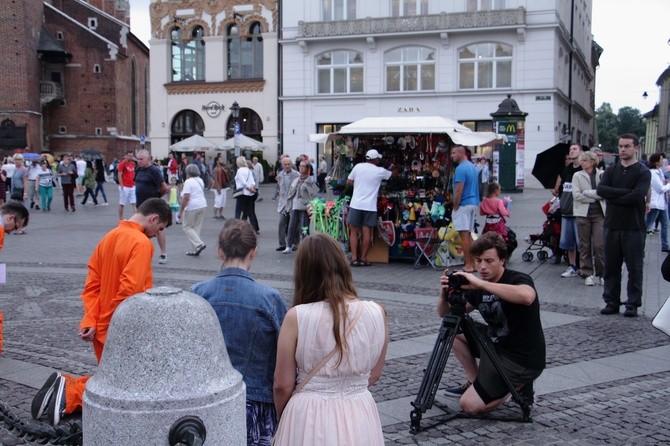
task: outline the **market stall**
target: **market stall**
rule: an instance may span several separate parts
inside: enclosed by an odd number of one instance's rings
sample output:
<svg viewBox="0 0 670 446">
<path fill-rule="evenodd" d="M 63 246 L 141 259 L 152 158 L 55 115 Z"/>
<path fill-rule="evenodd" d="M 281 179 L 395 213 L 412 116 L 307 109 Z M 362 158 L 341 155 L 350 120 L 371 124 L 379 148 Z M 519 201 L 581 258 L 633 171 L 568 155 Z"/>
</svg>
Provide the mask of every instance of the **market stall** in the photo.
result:
<svg viewBox="0 0 670 446">
<path fill-rule="evenodd" d="M 364 161 L 364 153 L 373 148 L 383 154 L 382 166 L 394 171 L 394 175 L 381 188 L 378 203 L 378 214 L 381 218 L 379 237 L 390 245 L 388 256 L 392 258 L 414 258 L 416 253 L 416 229 L 434 228 L 447 243 L 438 249 L 436 259 L 438 264 L 447 263 L 460 255 L 455 231 L 449 228 L 451 213 L 451 185 L 453 173 L 450 150 L 453 145 L 460 144 L 469 147 L 490 144 L 500 139 L 498 134 L 487 132 L 475 132 L 449 119 L 433 116 L 413 116 L 409 117 L 389 117 L 365 118 L 342 127 L 337 133 L 310 135 L 310 141 L 321 142 L 332 141 L 335 145 L 335 159 L 327 180 L 336 196 L 346 195 L 346 179 L 354 164 Z"/>
</svg>

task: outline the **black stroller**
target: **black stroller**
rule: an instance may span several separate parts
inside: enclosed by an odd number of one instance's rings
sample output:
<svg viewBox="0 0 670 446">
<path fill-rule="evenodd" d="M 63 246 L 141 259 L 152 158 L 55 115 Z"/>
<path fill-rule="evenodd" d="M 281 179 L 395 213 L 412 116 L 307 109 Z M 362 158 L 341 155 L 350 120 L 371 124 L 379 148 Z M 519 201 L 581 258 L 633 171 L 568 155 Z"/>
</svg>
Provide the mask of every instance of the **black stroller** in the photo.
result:
<svg viewBox="0 0 670 446">
<path fill-rule="evenodd" d="M 534 257 L 533 251 L 537 251 L 537 258 L 541 261 L 546 261 L 549 257 L 550 252 L 555 263 L 560 263 L 565 252 L 559 248 L 561 228 L 561 217 L 560 206 L 557 205 L 558 199 L 547 202 L 542 208 L 547 218 L 542 227 L 542 231 L 536 234 L 532 234 L 525 240 L 530 244 L 522 254 L 522 260 L 528 262 L 532 261 Z"/>
</svg>

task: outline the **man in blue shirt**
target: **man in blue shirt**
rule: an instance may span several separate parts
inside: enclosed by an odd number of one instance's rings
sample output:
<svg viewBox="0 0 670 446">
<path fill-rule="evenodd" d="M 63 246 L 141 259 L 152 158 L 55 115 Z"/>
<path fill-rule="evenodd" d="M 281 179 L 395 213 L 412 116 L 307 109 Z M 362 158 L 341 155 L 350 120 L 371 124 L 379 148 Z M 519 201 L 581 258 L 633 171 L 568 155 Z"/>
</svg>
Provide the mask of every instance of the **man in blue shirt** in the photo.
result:
<svg viewBox="0 0 670 446">
<path fill-rule="evenodd" d="M 459 234 L 464 257 L 464 271 L 472 273 L 475 269 L 474 261 L 470 251 L 472 240 L 471 233 L 474 229 L 476 215 L 480 200 L 477 169 L 468 158 L 465 147 L 461 145 L 455 145 L 451 151 L 451 160 L 458 165 L 455 170 L 453 181 L 452 218 L 454 224 L 454 228 Z"/>
</svg>

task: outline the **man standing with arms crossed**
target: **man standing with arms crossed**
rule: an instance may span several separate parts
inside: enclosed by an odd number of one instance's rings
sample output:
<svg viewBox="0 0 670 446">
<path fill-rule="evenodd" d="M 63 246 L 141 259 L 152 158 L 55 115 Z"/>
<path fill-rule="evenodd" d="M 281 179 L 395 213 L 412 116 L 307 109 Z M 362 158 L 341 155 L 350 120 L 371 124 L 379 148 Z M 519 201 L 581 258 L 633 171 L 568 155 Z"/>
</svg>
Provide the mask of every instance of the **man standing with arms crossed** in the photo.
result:
<svg viewBox="0 0 670 446">
<path fill-rule="evenodd" d="M 376 149 L 366 151 L 366 162 L 355 165 L 348 177 L 346 184 L 354 188 L 349 208 L 348 221 L 350 233 L 351 266 L 357 267 L 371 265 L 367 258 L 368 252 L 372 242 L 373 228 L 377 226 L 377 200 L 379 188 L 383 180 L 388 180 L 393 173 L 379 166 L 382 156 Z M 362 238 L 359 251 L 359 238 L 362 230 Z"/>
<path fill-rule="evenodd" d="M 468 160 L 464 145 L 455 145 L 451 151 L 451 158 L 453 162 L 458 164 L 454 172 L 453 187 L 453 196 L 452 219 L 454 224 L 454 228 L 459 234 L 464 257 L 464 262 L 463 271 L 470 273 L 475 271 L 474 259 L 470 253 L 470 249 L 472 244 L 472 238 L 471 233 L 474 229 L 477 211 L 480 201 L 478 178 L 478 173 L 476 168 L 471 161 Z"/>
<path fill-rule="evenodd" d="M 135 164 L 133 161 L 134 151 L 128 150 L 124 159 L 117 165 L 117 174 L 119 181 L 119 201 L 118 210 L 119 220 L 123 220 L 123 212 L 124 206 L 132 206 L 134 213 L 136 208 L 135 173 Z"/>
<path fill-rule="evenodd" d="M 641 304 L 643 280 L 643 264 L 646 235 L 645 214 L 645 199 L 650 187 L 651 173 L 647 167 L 638 162 L 636 155 L 639 149 L 639 140 L 635 134 L 622 134 L 618 140 L 619 162 L 607 168 L 596 190 L 598 195 L 606 199 L 607 203 L 604 225 L 604 241 L 605 245 L 604 266 L 604 287 L 603 298 L 606 305 L 600 312 L 605 315 L 618 314 L 622 303 L 620 298 L 622 273 L 621 268 L 624 261 L 628 270 L 627 293 L 624 316 L 629 317 L 637 317 L 637 309 Z"/>
<path fill-rule="evenodd" d="M 283 251 L 287 248 L 286 239 L 292 206 L 292 203 L 288 202 L 288 195 L 290 187 L 293 182 L 300 174 L 293 168 L 293 164 L 289 156 L 284 154 L 280 160 L 281 168 L 277 175 L 277 181 L 279 188 L 277 200 L 277 211 L 280 216 L 278 228 L 278 236 L 279 246 L 275 251 Z"/>
<path fill-rule="evenodd" d="M 143 149 L 137 153 L 137 168 L 135 172 L 135 182 L 136 204 L 139 207 L 143 202 L 149 198 L 159 198 L 166 194 L 169 190 L 168 186 L 164 181 L 164 177 L 158 167 L 152 164 L 149 150 Z M 166 239 L 165 234 L 161 231 L 156 234 L 160 252 L 158 263 L 163 264 L 168 262 L 166 254 Z"/>
<path fill-rule="evenodd" d="M 102 354 L 109 325 L 116 308 L 127 298 L 152 287 L 152 273 L 151 264 L 154 248 L 150 239 L 171 225 L 172 213 L 167 203 L 160 198 L 150 198 L 144 202 L 130 219 L 122 221 L 99 242 L 88 263 L 88 273 L 82 295 L 84 315 L 80 323 L 79 335 L 82 340 L 92 342 L 94 352 L 99 363 Z M 89 376 L 76 377 L 53 372 L 31 402 L 31 413 L 33 418 L 38 419 L 46 414 L 49 423 L 55 425 L 59 423 L 63 414 L 69 414 L 82 410 L 82 399 Z"/>
</svg>

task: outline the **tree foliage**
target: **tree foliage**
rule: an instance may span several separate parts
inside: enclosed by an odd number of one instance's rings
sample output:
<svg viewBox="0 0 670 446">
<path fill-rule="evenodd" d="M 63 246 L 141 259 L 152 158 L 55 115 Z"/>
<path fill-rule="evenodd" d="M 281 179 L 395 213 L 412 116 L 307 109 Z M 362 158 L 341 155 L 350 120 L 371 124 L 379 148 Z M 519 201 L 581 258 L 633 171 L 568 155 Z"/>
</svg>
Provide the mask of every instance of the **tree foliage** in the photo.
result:
<svg viewBox="0 0 670 446">
<path fill-rule="evenodd" d="M 609 152 L 616 152 L 618 144 L 618 135 L 625 133 L 633 133 L 640 137 L 645 135 L 645 126 L 641 112 L 637 109 L 627 106 L 618 110 L 617 114 L 614 113 L 610 104 L 605 101 L 596 111 L 596 120 L 598 132 L 598 139 L 602 149 Z"/>
</svg>

